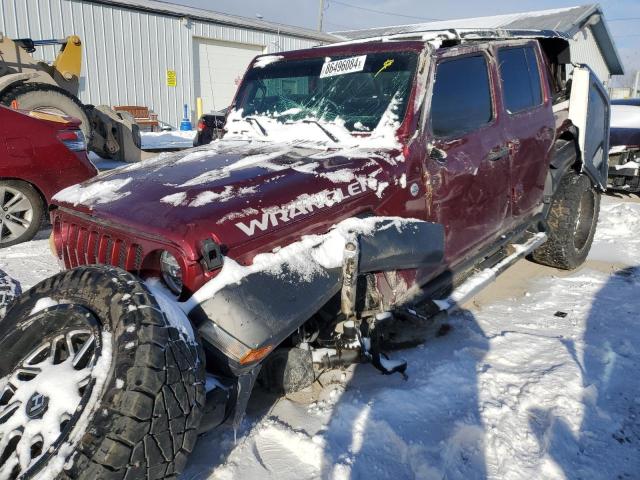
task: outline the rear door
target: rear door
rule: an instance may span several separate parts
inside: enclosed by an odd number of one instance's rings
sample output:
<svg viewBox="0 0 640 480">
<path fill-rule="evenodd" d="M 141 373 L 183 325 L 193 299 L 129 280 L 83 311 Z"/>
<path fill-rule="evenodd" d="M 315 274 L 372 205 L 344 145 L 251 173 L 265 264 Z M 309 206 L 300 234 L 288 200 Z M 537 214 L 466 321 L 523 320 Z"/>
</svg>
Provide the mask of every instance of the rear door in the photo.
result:
<svg viewBox="0 0 640 480">
<path fill-rule="evenodd" d="M 427 194 L 428 216 L 445 227 L 445 256 L 449 265 L 457 263 L 475 251 L 477 247 L 492 242 L 503 229 L 509 215 L 509 150 L 505 147 L 500 120 L 499 94 L 495 64 L 485 49 L 478 47 L 465 47 L 446 53 L 436 60 L 434 84 L 429 117 L 430 145 L 425 164 L 425 186 Z"/>
<path fill-rule="evenodd" d="M 541 76 L 541 59 L 539 50 L 535 41 L 520 45 L 499 47 L 497 51 L 498 67 L 503 95 L 504 124 L 506 142 L 511 154 L 511 193 L 513 221 L 517 224 L 541 210 L 544 186 L 550 160 L 550 152 L 554 141 L 555 131 L 555 122 L 550 94 L 546 78 Z"/>
</svg>

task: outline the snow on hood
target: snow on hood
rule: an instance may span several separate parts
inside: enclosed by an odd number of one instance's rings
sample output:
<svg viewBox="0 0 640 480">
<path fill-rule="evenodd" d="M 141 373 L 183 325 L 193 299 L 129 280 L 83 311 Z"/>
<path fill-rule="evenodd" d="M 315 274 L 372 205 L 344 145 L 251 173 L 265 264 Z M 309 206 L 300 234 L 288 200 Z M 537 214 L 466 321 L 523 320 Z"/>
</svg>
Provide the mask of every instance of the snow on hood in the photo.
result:
<svg viewBox="0 0 640 480">
<path fill-rule="evenodd" d="M 288 169 L 326 179 L 335 184 L 344 184 L 360 178 L 357 171 L 364 163 L 356 162 L 339 169 L 326 171 L 318 168 L 323 160 L 339 157 L 365 160 L 378 159 L 394 165 L 404 161 L 401 145 L 396 137 L 399 121 L 396 112 L 399 100 L 393 99 L 377 127 L 371 134 L 353 134 L 347 130 L 341 120 L 330 122 L 304 120 L 281 122 L 278 114 L 256 116 L 254 122 L 243 116 L 241 110 L 230 112 L 227 122 L 228 132 L 223 139 L 217 140 L 206 146 L 175 154 L 164 154 L 99 176 L 87 182 L 67 188 L 53 197 L 55 201 L 92 208 L 126 199 L 134 203 L 153 199 L 148 195 L 140 199 L 141 193 L 136 194 L 145 184 L 162 181 L 162 185 L 169 188 L 156 201 L 175 206 L 200 207 L 214 202 L 221 203 L 259 192 L 260 186 L 236 186 L 232 177 L 235 172 L 251 172 L 252 168 L 276 172 Z M 389 183 L 375 180 L 377 173 L 362 180 L 363 184 L 381 197 Z M 283 156 L 295 161 L 281 162 Z M 198 189 L 196 198 L 189 194 Z M 186 167 L 179 171 L 181 164 Z M 267 132 L 266 137 L 260 127 Z"/>
<path fill-rule="evenodd" d="M 303 236 L 300 240 L 283 247 L 275 249 L 271 252 L 256 255 L 251 265 L 243 266 L 226 256 L 223 266 L 218 274 L 201 288 L 186 302 L 181 305 L 186 313 L 204 301 L 212 297 L 226 286 L 239 283 L 248 276 L 258 273 L 266 273 L 276 276 L 281 275 L 285 268 L 289 272 L 295 272 L 304 281 L 309 281 L 326 270 L 342 267 L 345 245 L 352 234 L 367 235 L 390 228 L 395 228 L 401 231 L 409 231 L 420 220 L 395 217 L 369 217 L 367 218 L 348 218 L 333 226 L 327 234 Z M 381 226 L 381 222 L 386 222 Z"/>
<path fill-rule="evenodd" d="M 91 183 L 77 184 L 66 188 L 54 195 L 53 200 L 59 202 L 64 202 L 76 206 L 80 204 L 90 207 L 99 204 L 112 202 L 128 196 L 131 192 L 122 190 L 131 182 L 132 178 L 119 179 L 107 181 L 99 181 Z"/>
</svg>

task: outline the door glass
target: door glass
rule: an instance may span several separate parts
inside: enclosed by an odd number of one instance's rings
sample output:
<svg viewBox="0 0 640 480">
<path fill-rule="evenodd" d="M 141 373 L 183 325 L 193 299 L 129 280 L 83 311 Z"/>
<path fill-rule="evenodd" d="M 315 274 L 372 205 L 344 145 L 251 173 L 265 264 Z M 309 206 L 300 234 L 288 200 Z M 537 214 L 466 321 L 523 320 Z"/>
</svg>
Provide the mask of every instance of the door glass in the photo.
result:
<svg viewBox="0 0 640 480">
<path fill-rule="evenodd" d="M 446 137 L 457 135 L 474 130 L 490 122 L 492 118 L 492 107 L 490 86 L 486 60 L 483 55 L 477 55 L 442 61 L 437 67 L 431 109 L 431 127 L 435 136 Z"/>
<path fill-rule="evenodd" d="M 499 49 L 498 57 L 505 107 L 508 112 L 514 113 L 528 109 L 541 104 L 542 98 L 540 76 L 535 54 L 533 47 L 520 47 Z"/>
</svg>

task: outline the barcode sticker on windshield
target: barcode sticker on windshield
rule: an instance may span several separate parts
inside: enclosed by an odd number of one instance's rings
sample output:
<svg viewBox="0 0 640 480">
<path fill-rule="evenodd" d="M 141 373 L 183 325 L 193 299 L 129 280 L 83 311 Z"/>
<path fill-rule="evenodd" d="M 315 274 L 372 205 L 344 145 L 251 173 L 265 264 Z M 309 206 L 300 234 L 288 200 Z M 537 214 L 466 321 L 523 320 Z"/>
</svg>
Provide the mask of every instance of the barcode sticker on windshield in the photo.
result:
<svg viewBox="0 0 640 480">
<path fill-rule="evenodd" d="M 366 54 L 361 56 L 353 57 L 324 63 L 320 74 L 320 78 L 328 77 L 361 71 L 363 71 L 367 56 Z"/>
</svg>

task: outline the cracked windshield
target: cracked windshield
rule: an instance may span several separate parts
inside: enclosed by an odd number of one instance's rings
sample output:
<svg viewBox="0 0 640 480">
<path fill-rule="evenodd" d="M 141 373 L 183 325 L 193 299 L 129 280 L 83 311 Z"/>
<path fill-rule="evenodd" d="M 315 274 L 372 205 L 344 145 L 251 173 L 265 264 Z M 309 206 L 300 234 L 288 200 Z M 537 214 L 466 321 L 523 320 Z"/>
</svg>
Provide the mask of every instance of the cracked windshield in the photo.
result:
<svg viewBox="0 0 640 480">
<path fill-rule="evenodd" d="M 265 116 L 283 123 L 312 122 L 323 128 L 322 124 L 342 125 L 347 131 L 365 133 L 374 130 L 389 109 L 395 120 L 401 120 L 404 116 L 417 60 L 417 54 L 408 52 L 387 52 L 354 56 L 326 57 L 298 60 L 276 60 L 264 66 L 257 66 L 249 71 L 239 93 L 236 108 L 248 122 L 254 123 L 267 136 L 267 131 L 256 116 Z M 332 137 L 331 131 L 323 129 L 328 137 Z"/>
</svg>

